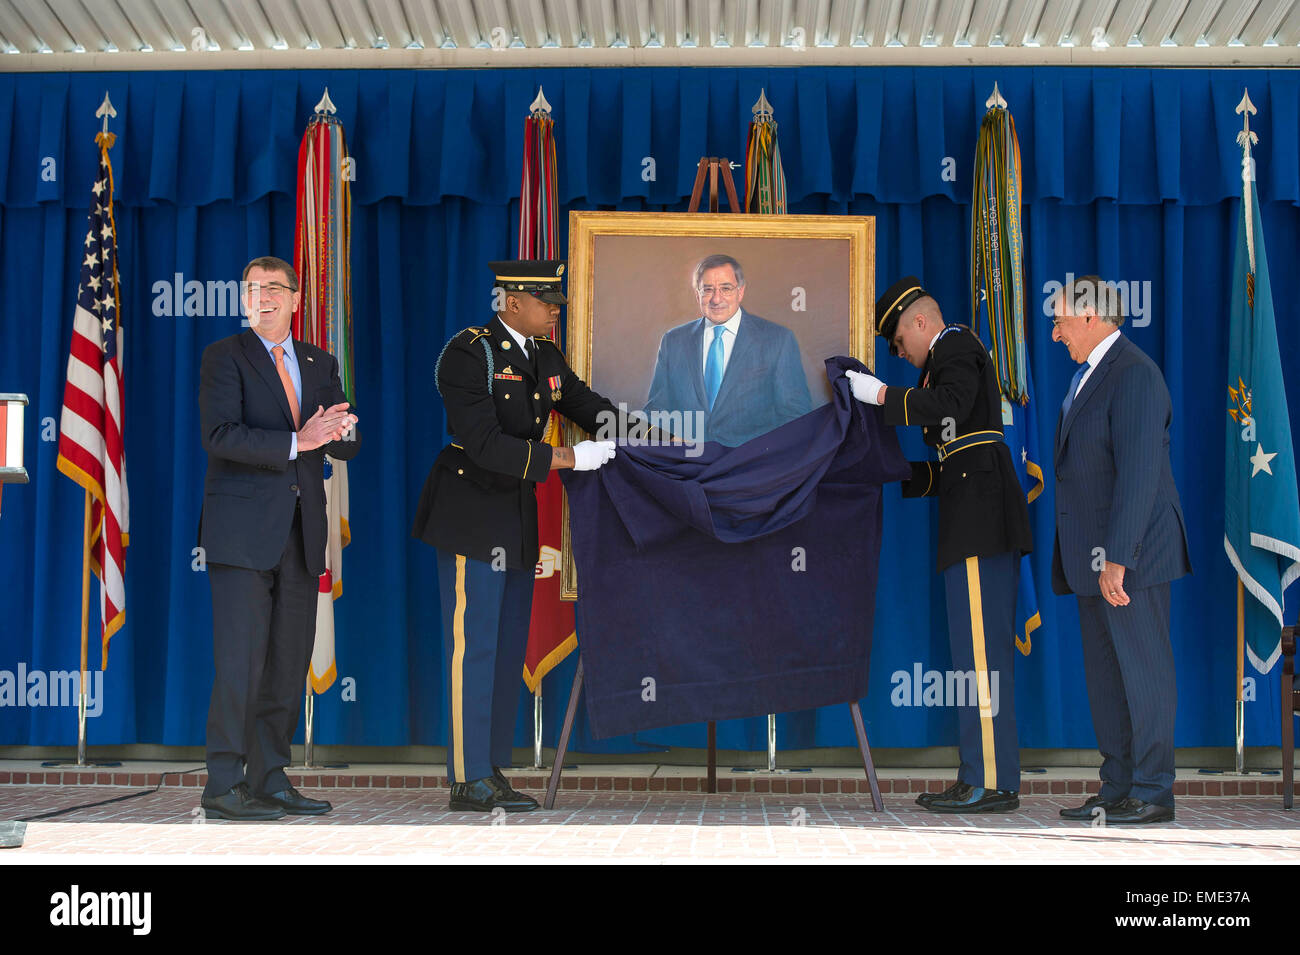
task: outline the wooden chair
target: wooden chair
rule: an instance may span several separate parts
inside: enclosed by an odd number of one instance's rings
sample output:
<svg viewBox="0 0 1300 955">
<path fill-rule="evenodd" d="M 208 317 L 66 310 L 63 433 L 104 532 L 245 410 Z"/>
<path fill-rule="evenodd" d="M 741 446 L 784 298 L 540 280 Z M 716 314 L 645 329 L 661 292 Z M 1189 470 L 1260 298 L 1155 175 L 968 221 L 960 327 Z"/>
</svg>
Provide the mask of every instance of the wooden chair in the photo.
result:
<svg viewBox="0 0 1300 955">
<path fill-rule="evenodd" d="M 1295 783 L 1294 779 L 1295 747 L 1294 724 L 1295 715 L 1300 712 L 1300 689 L 1295 680 L 1296 635 L 1300 625 L 1283 628 L 1281 632 L 1282 660 L 1280 707 L 1282 716 L 1281 736 L 1282 748 L 1283 808 L 1289 811 L 1293 806 Z"/>
</svg>

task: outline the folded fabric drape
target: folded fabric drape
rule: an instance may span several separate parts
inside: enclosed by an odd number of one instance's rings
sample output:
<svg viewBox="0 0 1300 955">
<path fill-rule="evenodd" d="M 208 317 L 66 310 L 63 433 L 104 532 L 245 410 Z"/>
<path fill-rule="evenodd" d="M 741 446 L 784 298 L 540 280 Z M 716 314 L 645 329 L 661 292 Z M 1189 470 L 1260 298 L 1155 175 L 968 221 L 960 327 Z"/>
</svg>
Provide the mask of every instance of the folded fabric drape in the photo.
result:
<svg viewBox="0 0 1300 955">
<path fill-rule="evenodd" d="M 893 428 L 883 425 L 879 410 L 854 400 L 844 370 L 867 370 L 855 359 L 838 357 L 825 361 L 833 401 L 733 449 L 711 442 L 701 446 L 622 447 L 613 461 L 595 472 L 565 472 L 580 590 L 577 620 L 592 731 L 598 737 L 703 720 L 736 718 L 848 702 L 866 695 L 881 540 L 881 485 L 910 475 Z"/>
</svg>

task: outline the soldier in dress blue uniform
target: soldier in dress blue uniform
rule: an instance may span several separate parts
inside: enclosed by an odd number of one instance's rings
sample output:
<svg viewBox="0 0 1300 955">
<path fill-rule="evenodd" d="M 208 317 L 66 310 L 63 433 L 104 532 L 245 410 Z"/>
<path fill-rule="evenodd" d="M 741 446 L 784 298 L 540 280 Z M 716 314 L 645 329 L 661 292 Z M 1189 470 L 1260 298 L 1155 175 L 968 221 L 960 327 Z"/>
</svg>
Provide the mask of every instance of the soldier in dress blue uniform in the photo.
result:
<svg viewBox="0 0 1300 955">
<path fill-rule="evenodd" d="M 553 468 L 597 469 L 615 455 L 615 442 L 586 440 L 572 447 L 554 447 L 543 438 L 553 408 L 592 434 L 621 419 L 614 405 L 590 389 L 570 368 L 552 336 L 565 298 L 560 288 L 565 264 L 557 260 L 490 262 L 503 305 L 487 325 L 468 327 L 446 343 L 435 369 L 436 384 L 443 398 L 451 440 L 436 459 L 424 486 L 412 533 L 436 548 L 449 702 L 448 775 L 451 781 L 450 809 L 526 811 L 538 808 L 535 800 L 512 789 L 499 767 L 509 765 L 518 694 L 528 636 L 535 567 L 539 554 L 535 487 Z"/>
<path fill-rule="evenodd" d="M 875 376 L 850 371 L 854 395 L 863 402 L 882 406 L 887 424 L 921 426 L 925 443 L 937 449 L 938 462 L 912 462 L 912 477 L 903 484 L 904 497 L 939 496 L 938 570 L 944 575 L 953 668 L 974 675 L 975 699 L 958 706 L 961 764 L 957 783 L 941 794 L 924 793 L 916 801 L 931 811 L 953 813 L 1010 811 L 1018 808 L 1019 758 L 1014 709 L 1014 622 L 1020 558 L 1033 549 L 1026 503 L 1002 434 L 1001 398 L 990 356 L 977 335 L 962 325 L 945 325 L 937 302 L 923 288 L 911 275 L 894 284 L 876 304 L 877 333 L 887 341 L 892 354 L 901 355 L 922 372 L 915 388 L 887 386 Z"/>
</svg>

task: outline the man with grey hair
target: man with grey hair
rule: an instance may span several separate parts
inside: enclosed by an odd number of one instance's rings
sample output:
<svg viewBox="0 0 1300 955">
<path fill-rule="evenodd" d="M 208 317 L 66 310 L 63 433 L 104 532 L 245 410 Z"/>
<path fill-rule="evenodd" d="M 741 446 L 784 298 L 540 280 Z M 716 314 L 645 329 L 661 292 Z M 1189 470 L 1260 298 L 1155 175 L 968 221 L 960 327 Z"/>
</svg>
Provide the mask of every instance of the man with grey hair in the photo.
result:
<svg viewBox="0 0 1300 955">
<path fill-rule="evenodd" d="M 660 412 L 670 416 L 703 415 L 703 439 L 734 447 L 810 411 L 811 401 L 798 344 L 790 329 L 747 312 L 741 306 L 746 289 L 742 265 L 728 254 L 713 254 L 702 259 L 694 269 L 693 286 L 702 316 L 671 329 L 662 336 L 645 412 Z"/>
<path fill-rule="evenodd" d="M 1079 367 L 1065 394 L 1058 419 L 1055 447 L 1056 517 L 1053 588 L 1057 594 L 1076 594 L 1091 712 L 1102 758 L 1100 792 L 1081 805 L 1060 811 L 1064 818 L 1087 820 L 1103 813 L 1106 824 L 1147 824 L 1173 820 L 1175 669 L 1169 634 L 1170 582 L 1191 572 L 1185 526 L 1168 454 L 1172 401 L 1159 368 L 1118 330 L 1124 319 L 1116 286 L 1090 274 L 1065 285 L 1054 301 L 1053 340 L 1063 343 Z"/>
</svg>

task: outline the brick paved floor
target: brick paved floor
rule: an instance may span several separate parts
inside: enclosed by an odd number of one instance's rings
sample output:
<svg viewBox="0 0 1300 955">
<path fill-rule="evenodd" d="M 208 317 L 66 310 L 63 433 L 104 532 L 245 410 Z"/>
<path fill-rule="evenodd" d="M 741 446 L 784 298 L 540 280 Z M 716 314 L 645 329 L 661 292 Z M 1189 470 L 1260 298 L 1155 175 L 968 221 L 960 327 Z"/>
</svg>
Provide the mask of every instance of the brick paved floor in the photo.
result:
<svg viewBox="0 0 1300 955">
<path fill-rule="evenodd" d="M 1134 829 L 1093 827 L 1061 821 L 1057 810 L 1081 800 L 1070 796 L 1027 796 L 1018 813 L 983 816 L 943 816 L 927 813 L 902 796 L 886 797 L 885 812 L 871 812 L 869 799 L 858 795 L 560 792 L 555 810 L 498 816 L 448 812 L 446 791 L 331 790 L 334 812 L 321 818 L 293 817 L 270 823 L 197 822 L 198 792 L 173 788 L 28 824 L 23 847 L 0 851 L 0 862 L 71 861 L 73 856 L 104 862 L 164 857 L 173 861 L 231 861 L 244 857 L 360 857 L 436 861 L 501 859 L 602 862 L 811 860 L 822 859 L 868 862 L 1126 862 L 1195 863 L 1300 862 L 1300 812 L 1283 812 L 1274 797 L 1181 798 L 1175 824 Z M 0 821 L 123 795 L 130 790 L 104 786 L 67 787 L 11 785 L 0 787 Z"/>
</svg>

